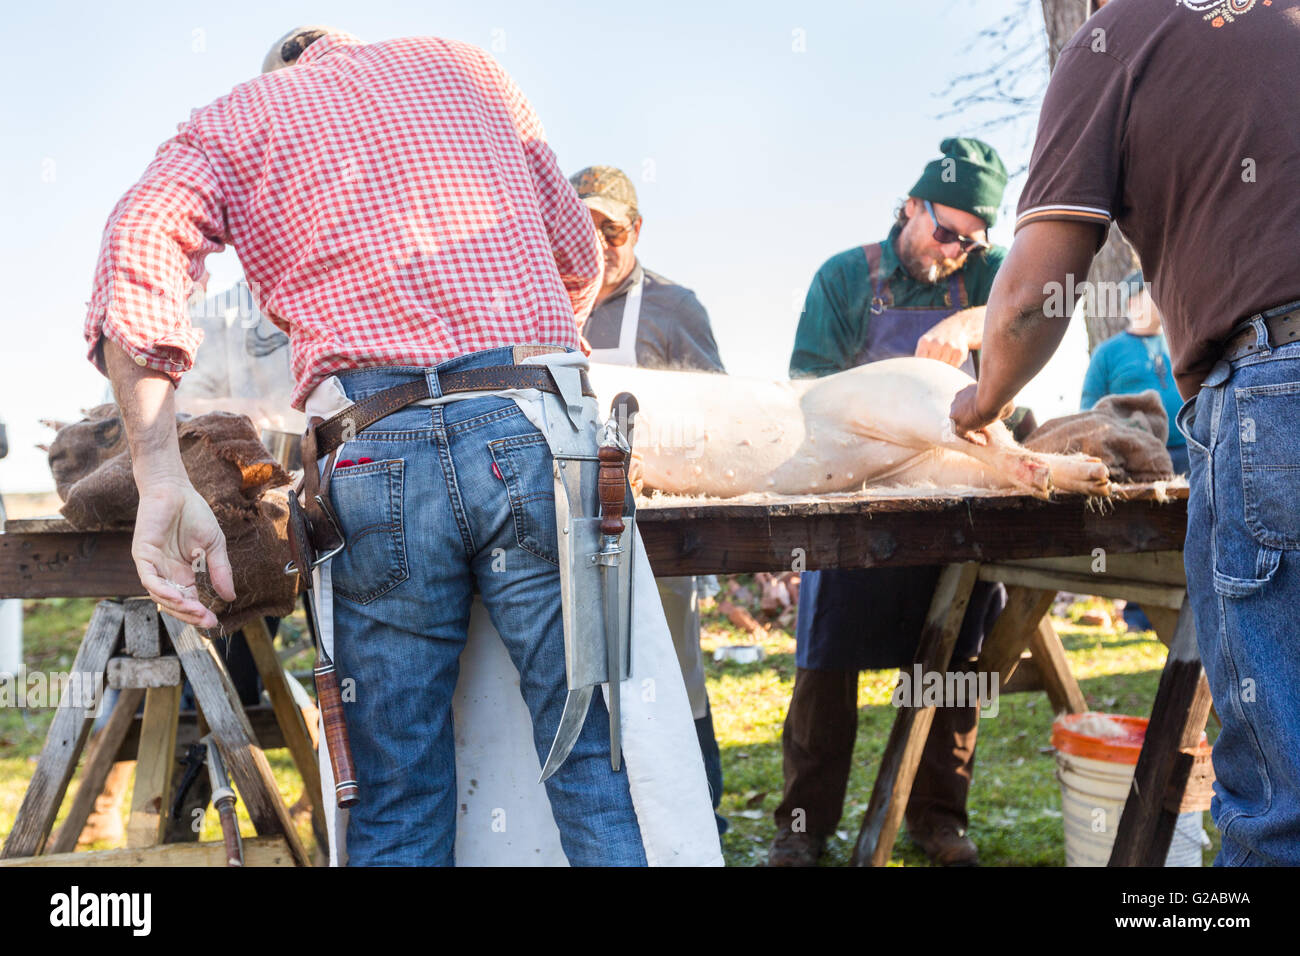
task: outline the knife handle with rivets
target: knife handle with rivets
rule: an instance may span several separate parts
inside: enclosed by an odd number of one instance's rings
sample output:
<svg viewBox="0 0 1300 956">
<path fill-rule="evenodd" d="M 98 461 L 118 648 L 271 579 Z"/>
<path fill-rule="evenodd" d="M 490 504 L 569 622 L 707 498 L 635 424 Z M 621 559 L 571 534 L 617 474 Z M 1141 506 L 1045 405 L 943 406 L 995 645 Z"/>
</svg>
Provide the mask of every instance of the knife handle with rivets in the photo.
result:
<svg viewBox="0 0 1300 956">
<path fill-rule="evenodd" d="M 602 445 L 598 452 L 599 465 L 598 486 L 601 520 L 600 529 L 601 535 L 620 537 L 624 530 L 623 513 L 625 498 L 626 477 L 624 452 L 617 445 Z"/>
</svg>

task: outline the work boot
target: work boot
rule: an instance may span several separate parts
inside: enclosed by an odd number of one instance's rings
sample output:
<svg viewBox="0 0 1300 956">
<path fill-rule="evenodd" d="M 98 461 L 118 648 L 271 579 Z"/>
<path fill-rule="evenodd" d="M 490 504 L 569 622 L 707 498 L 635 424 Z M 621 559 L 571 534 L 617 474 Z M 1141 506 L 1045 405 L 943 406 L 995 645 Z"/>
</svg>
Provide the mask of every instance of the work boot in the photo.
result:
<svg viewBox="0 0 1300 956">
<path fill-rule="evenodd" d="M 934 717 L 913 785 L 906 812 L 907 833 L 934 864 L 945 866 L 978 866 L 978 849 L 967 834 L 968 822 L 966 807 L 974 761 L 979 711 L 977 707 L 941 707 L 935 708 Z"/>
<path fill-rule="evenodd" d="M 940 866 L 978 866 L 978 849 L 964 828 L 947 821 L 937 821 L 932 825 L 928 824 L 908 825 L 908 835 L 933 864 Z"/>
<path fill-rule="evenodd" d="M 769 849 L 768 867 L 814 867 L 824 850 L 827 838 L 815 834 L 793 831 L 787 827 L 782 827 Z"/>
</svg>

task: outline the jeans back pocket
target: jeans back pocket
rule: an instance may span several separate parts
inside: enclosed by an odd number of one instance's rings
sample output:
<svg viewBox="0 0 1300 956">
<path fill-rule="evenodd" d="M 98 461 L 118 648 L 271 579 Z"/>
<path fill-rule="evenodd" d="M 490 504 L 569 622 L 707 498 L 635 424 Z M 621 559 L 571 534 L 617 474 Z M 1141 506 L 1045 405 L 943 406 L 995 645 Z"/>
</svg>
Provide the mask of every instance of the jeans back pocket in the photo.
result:
<svg viewBox="0 0 1300 956">
<path fill-rule="evenodd" d="M 334 471 L 330 484 L 330 496 L 347 545 L 332 561 L 331 574 L 333 592 L 354 603 L 367 604 L 396 587 L 409 578 L 403 523 L 404 461 L 388 460 L 339 468 Z"/>
<path fill-rule="evenodd" d="M 1300 443 L 1296 436 L 1296 423 L 1300 421 L 1300 382 L 1236 388 L 1235 393 L 1244 501 L 1244 520 L 1256 540 L 1267 547 L 1288 550 L 1300 548 L 1300 507 L 1297 503 L 1297 494 L 1300 490 Z"/>
<path fill-rule="evenodd" d="M 489 443 L 492 456 L 505 486 L 512 514 L 517 542 L 520 548 L 558 566 L 559 561 L 552 464 L 553 459 L 545 437 L 538 433 L 495 440 Z"/>
</svg>

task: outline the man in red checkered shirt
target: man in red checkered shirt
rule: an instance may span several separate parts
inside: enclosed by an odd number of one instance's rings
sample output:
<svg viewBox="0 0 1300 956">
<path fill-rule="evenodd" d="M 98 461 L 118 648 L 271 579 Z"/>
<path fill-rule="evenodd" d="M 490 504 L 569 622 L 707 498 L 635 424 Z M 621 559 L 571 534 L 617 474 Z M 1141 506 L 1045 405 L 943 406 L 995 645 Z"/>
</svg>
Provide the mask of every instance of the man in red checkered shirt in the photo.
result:
<svg viewBox="0 0 1300 956">
<path fill-rule="evenodd" d="M 85 330 L 92 361 L 111 378 L 127 428 L 140 500 L 132 552 L 143 584 L 165 612 L 197 626 L 213 626 L 216 618 L 194 595 L 193 555 L 203 553 L 213 589 L 232 600 L 231 568 L 217 520 L 182 468 L 174 422 L 172 387 L 191 365 L 199 339 L 184 308 L 209 253 L 234 246 L 260 308 L 290 336 L 295 408 L 323 386 L 340 388 L 352 402 L 394 385 L 443 372 L 510 364 L 513 346 L 535 343 L 572 351 L 600 286 L 602 254 L 589 214 L 561 172 L 530 104 L 489 54 L 462 43 L 423 36 L 366 44 L 344 33 L 308 28 L 289 33 L 268 59 L 273 68 L 192 114 L 112 212 L 103 239 Z M 328 490 L 349 545 L 333 562 L 335 661 L 357 689 L 347 714 L 363 799 L 348 825 L 348 852 L 352 863 L 452 863 L 456 795 L 450 700 L 476 585 L 518 669 L 541 757 L 553 736 L 566 695 L 555 524 L 547 441 L 509 398 L 481 395 L 446 404 L 412 405 L 356 435 Z M 646 861 L 625 775 L 611 773 L 605 705 L 597 693 L 578 745 L 547 787 L 565 851 L 572 863 L 642 864 Z"/>
</svg>

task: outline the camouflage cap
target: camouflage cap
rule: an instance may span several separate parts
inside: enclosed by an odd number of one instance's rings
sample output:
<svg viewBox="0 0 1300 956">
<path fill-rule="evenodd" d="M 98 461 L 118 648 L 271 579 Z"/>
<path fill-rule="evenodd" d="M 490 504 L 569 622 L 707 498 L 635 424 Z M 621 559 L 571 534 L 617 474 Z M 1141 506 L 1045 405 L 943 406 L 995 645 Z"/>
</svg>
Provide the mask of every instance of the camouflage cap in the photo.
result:
<svg viewBox="0 0 1300 956">
<path fill-rule="evenodd" d="M 613 166 L 589 166 L 569 178 L 580 197 L 589 208 L 599 211 L 613 220 L 634 223 L 640 218 L 635 190 L 631 181 L 622 171 Z"/>
</svg>

